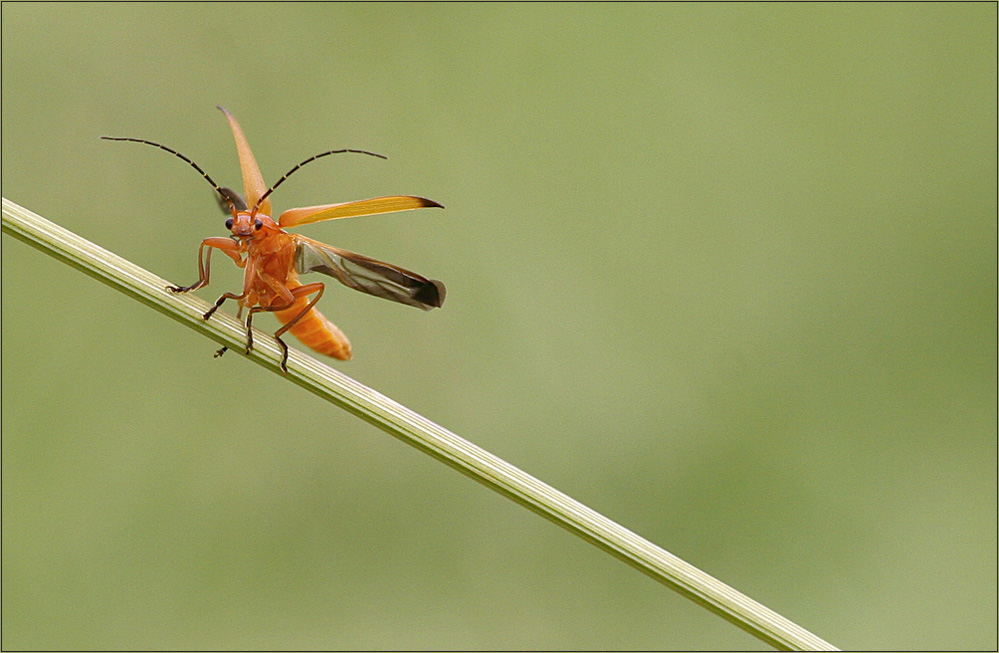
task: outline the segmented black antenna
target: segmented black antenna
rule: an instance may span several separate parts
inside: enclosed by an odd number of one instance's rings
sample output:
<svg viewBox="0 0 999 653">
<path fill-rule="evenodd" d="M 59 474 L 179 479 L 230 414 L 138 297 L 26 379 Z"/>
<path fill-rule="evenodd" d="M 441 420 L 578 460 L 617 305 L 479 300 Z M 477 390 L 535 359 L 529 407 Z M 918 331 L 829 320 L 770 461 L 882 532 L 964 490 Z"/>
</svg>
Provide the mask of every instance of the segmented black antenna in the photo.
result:
<svg viewBox="0 0 999 653">
<path fill-rule="evenodd" d="M 255 215 L 262 202 L 275 190 L 292 174 L 305 165 L 315 160 L 332 154 L 349 153 L 363 154 L 383 159 L 388 159 L 388 157 L 383 155 L 368 151 L 353 149 L 339 149 L 325 152 L 311 157 L 303 161 L 295 166 L 267 190 L 258 200 L 251 211 L 251 215 Z"/>
<path fill-rule="evenodd" d="M 236 207 L 229 195 L 197 164 L 189 158 L 175 150 L 158 143 L 147 140 L 125 137 L 116 137 L 100 136 L 101 139 L 112 141 L 125 141 L 145 144 L 159 148 L 176 156 L 189 164 L 196 170 L 206 179 L 225 202 L 229 205 L 234 216 L 237 212 Z"/>
</svg>

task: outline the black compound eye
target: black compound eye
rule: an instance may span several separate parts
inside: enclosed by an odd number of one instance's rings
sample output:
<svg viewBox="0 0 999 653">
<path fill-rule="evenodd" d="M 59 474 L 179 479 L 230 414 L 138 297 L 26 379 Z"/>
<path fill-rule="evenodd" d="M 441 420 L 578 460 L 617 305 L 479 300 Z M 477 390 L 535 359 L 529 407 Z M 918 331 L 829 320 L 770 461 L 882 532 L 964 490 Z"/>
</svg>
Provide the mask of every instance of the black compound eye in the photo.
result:
<svg viewBox="0 0 999 653">
<path fill-rule="evenodd" d="M 230 217 L 225 222 L 225 228 L 231 230 L 234 223 L 234 219 Z"/>
<path fill-rule="evenodd" d="M 262 220 L 258 218 L 255 222 L 255 229 L 259 230 L 262 228 L 263 224 Z"/>
</svg>

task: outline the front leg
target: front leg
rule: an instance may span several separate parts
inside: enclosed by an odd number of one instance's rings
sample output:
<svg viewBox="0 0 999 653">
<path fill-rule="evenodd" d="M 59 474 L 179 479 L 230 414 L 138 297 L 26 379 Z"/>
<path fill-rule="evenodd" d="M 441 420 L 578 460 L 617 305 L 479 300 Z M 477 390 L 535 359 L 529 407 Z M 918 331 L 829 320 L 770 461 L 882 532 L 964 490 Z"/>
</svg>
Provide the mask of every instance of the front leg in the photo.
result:
<svg viewBox="0 0 999 653">
<path fill-rule="evenodd" d="M 245 267 L 245 262 L 241 257 L 241 244 L 229 238 L 213 237 L 202 241 L 199 251 L 199 280 L 187 287 L 175 286 L 166 286 L 169 290 L 179 293 L 188 292 L 202 288 L 209 284 L 211 255 L 213 249 L 218 249 L 234 260 L 239 267 Z M 207 246 L 207 254 L 204 253 Z"/>
<path fill-rule="evenodd" d="M 166 287 L 172 292 L 183 293 L 199 289 L 208 285 L 210 277 L 210 262 L 213 249 L 218 249 L 228 256 L 240 267 L 245 267 L 246 263 L 241 256 L 242 245 L 230 238 L 214 237 L 203 240 L 199 249 L 199 279 L 195 283 L 185 287 L 171 285 Z M 202 316 L 204 320 L 208 320 L 227 298 L 233 298 L 239 300 L 246 296 L 246 292 L 239 296 L 227 293 L 217 300 L 214 306 Z M 221 356 L 228 349 L 224 346 L 215 353 L 215 357 Z M 207 254 L 204 253 L 207 246 Z"/>
</svg>

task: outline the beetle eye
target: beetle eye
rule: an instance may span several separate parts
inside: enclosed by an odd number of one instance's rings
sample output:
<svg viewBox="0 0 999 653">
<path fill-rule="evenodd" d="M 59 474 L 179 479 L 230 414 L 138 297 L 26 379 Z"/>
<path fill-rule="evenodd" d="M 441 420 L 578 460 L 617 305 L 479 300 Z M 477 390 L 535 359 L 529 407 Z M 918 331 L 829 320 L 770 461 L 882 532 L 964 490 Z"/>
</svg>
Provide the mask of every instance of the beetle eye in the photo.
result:
<svg viewBox="0 0 999 653">
<path fill-rule="evenodd" d="M 233 218 L 228 218 L 225 222 L 225 228 L 231 230 L 234 223 L 234 222 Z"/>
<path fill-rule="evenodd" d="M 258 218 L 255 222 L 255 228 L 258 230 L 262 228 L 263 224 L 262 220 Z"/>
</svg>

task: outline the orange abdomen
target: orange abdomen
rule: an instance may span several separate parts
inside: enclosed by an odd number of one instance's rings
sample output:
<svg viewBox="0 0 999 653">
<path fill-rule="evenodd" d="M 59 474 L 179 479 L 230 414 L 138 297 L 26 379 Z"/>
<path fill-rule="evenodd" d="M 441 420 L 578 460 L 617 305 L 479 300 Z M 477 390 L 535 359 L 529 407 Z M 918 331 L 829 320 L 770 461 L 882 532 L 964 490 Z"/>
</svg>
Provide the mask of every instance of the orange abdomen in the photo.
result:
<svg viewBox="0 0 999 653">
<path fill-rule="evenodd" d="M 317 310 L 313 308 L 289 329 L 301 342 L 316 351 L 340 360 L 349 360 L 351 356 L 351 348 L 348 339 L 338 328 Z M 280 322 L 286 324 L 295 318 L 307 306 L 309 299 L 301 296 L 290 308 L 274 312 Z"/>
</svg>

